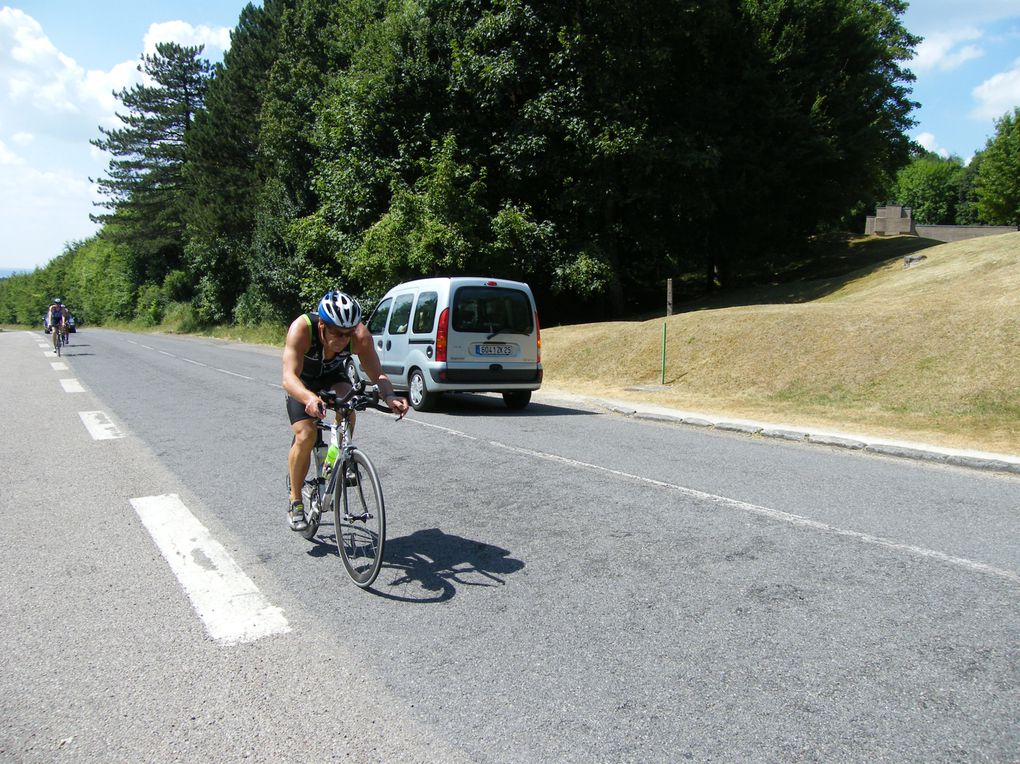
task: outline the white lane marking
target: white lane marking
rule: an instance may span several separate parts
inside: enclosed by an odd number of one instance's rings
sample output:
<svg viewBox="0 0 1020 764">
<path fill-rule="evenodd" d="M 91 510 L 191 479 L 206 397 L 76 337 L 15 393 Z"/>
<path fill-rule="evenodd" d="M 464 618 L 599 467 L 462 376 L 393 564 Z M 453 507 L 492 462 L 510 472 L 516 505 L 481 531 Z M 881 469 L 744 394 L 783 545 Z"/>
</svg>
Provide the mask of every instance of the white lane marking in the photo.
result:
<svg viewBox="0 0 1020 764">
<path fill-rule="evenodd" d="M 291 628 L 281 609 L 270 604 L 224 548 L 194 516 L 175 494 L 130 499 L 131 503 L 173 571 L 212 638 L 221 644 L 228 645 L 254 641 L 262 637 L 289 632 Z"/>
<path fill-rule="evenodd" d="M 116 439 L 124 437 L 124 433 L 120 431 L 114 423 L 109 419 L 108 415 L 101 411 L 84 411 L 78 413 L 84 425 L 94 440 L 101 440 Z"/>
<path fill-rule="evenodd" d="M 839 528 L 801 516 L 641 476 L 548 453 L 512 446 L 494 441 L 488 441 L 492 446 L 521 454 L 591 470 L 672 490 L 693 498 L 766 517 L 773 520 L 853 539 L 857 541 L 942 562 L 971 571 L 995 576 L 1020 585 L 1020 574 L 975 561 L 947 554 L 943 552 L 901 543 L 888 539 L 861 532 Z"/>
<path fill-rule="evenodd" d="M 138 343 L 140 346 L 146 349 L 154 350 L 154 348 L 150 346 L 145 345 L 140 343 Z"/>
<path fill-rule="evenodd" d="M 73 378 L 61 379 L 60 382 L 65 392 L 70 393 L 83 393 L 85 390 L 77 379 Z"/>
<path fill-rule="evenodd" d="M 43 343 L 41 342 L 37 344 L 40 349 L 45 349 L 50 348 L 53 346 L 49 343 Z"/>
<path fill-rule="evenodd" d="M 252 381 L 255 380 L 251 377 L 240 374 L 228 370 L 217 368 L 215 370 L 229 375 Z"/>
<path fill-rule="evenodd" d="M 52 348 L 51 346 L 50 349 L 44 351 L 44 356 L 50 358 L 51 358 L 55 357 L 56 353 Z"/>
<path fill-rule="evenodd" d="M 175 358 L 178 357 L 173 354 L 165 351 L 160 350 L 158 352 L 164 355 Z"/>
<path fill-rule="evenodd" d="M 131 340 L 127 340 L 127 342 L 130 344 L 137 345 L 139 344 L 135 341 Z"/>
<path fill-rule="evenodd" d="M 63 371 L 68 370 L 68 366 L 62 362 L 51 362 L 51 366 L 53 370 L 58 371 Z"/>
<path fill-rule="evenodd" d="M 203 367 L 207 367 L 207 364 L 202 363 L 185 357 L 181 357 L 181 360 L 199 366 Z"/>
<path fill-rule="evenodd" d="M 278 389 L 282 390 L 283 389 L 282 385 L 280 385 L 273 383 L 265 383 L 269 386 Z"/>
<path fill-rule="evenodd" d="M 463 432 L 415 419 L 406 419 L 405 421 L 430 428 L 439 430 L 455 436 L 464 438 L 470 440 L 478 440 L 478 438 L 469 435 Z M 390 412 L 379 412 L 385 414 Z"/>
</svg>

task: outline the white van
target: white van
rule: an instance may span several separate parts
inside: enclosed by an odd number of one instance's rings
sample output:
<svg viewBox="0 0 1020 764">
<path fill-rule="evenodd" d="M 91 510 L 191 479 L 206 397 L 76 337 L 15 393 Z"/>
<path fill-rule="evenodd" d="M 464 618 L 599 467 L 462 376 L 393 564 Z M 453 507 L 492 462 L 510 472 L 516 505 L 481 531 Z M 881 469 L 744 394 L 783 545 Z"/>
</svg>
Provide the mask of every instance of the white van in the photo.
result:
<svg viewBox="0 0 1020 764">
<path fill-rule="evenodd" d="M 521 409 L 528 405 L 532 392 L 540 387 L 542 379 L 540 326 L 531 287 L 522 282 L 480 277 L 428 278 L 401 284 L 388 291 L 367 321 L 383 369 L 397 390 L 406 391 L 415 410 L 432 410 L 442 392 L 500 392 L 508 408 Z M 357 356 L 348 372 L 364 378 Z"/>
</svg>

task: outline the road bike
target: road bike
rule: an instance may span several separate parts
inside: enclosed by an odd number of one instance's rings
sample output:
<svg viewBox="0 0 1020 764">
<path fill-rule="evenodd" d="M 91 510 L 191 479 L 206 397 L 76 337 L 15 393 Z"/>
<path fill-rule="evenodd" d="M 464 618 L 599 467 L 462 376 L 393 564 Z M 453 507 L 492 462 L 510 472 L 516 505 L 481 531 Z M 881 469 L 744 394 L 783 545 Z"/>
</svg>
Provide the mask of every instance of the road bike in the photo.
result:
<svg viewBox="0 0 1020 764">
<path fill-rule="evenodd" d="M 323 515 L 332 512 L 339 555 L 350 578 L 360 587 L 367 588 L 375 581 L 382 564 L 385 539 L 385 508 L 383 494 L 377 472 L 366 454 L 353 443 L 351 428 L 353 412 L 363 410 L 379 401 L 378 387 L 366 385 L 362 380 L 342 397 L 331 391 L 320 392 L 319 397 L 336 413 L 332 424 L 320 419 L 317 423 L 317 436 L 308 471 L 301 490 L 307 528 L 299 532 L 308 540 L 315 538 Z M 330 464 L 327 457 L 331 444 L 336 446 L 335 462 Z M 289 491 L 291 481 L 288 474 L 287 482 Z"/>
<path fill-rule="evenodd" d="M 59 358 L 61 355 L 62 340 L 61 337 L 59 327 L 51 327 L 50 333 L 54 351 Z"/>
</svg>

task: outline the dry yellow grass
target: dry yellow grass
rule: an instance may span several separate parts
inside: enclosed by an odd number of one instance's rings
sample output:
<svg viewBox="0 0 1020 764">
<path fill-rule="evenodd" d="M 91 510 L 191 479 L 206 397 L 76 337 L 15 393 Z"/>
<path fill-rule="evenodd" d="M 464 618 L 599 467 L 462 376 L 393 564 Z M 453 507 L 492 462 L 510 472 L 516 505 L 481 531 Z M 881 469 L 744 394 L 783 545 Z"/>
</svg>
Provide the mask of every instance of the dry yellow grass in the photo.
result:
<svg viewBox="0 0 1020 764">
<path fill-rule="evenodd" d="M 542 330 L 546 389 L 638 399 L 661 405 L 764 420 L 858 431 L 942 445 L 1020 454 L 1020 232 L 925 248 L 926 261 L 905 270 L 900 259 L 847 275 L 825 295 L 809 302 L 753 305 L 696 311 L 643 322 L 619 322 L 558 327 Z M 660 385 L 663 322 L 667 325 L 665 388 L 639 391 L 627 388 Z"/>
</svg>

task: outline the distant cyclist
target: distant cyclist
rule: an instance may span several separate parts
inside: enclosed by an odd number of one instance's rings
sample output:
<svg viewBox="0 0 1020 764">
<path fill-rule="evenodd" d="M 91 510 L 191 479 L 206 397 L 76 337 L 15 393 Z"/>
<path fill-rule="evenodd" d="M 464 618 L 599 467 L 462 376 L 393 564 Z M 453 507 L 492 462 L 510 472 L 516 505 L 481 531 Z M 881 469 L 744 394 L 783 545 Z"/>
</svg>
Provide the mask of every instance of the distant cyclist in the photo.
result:
<svg viewBox="0 0 1020 764">
<path fill-rule="evenodd" d="M 58 342 L 60 342 L 63 333 L 66 332 L 66 310 L 60 298 L 55 298 L 47 310 L 46 322 L 53 336 L 54 353 L 56 351 Z"/>
<path fill-rule="evenodd" d="M 317 393 L 323 390 L 331 390 L 343 395 L 351 388 L 346 372 L 346 362 L 353 354 L 357 354 L 364 372 L 378 386 L 382 398 L 393 413 L 404 416 L 408 409 L 407 401 L 396 396 L 391 382 L 383 372 L 374 347 L 372 335 L 361 321 L 361 307 L 354 298 L 338 290 L 332 290 L 323 296 L 316 312 L 304 314 L 293 321 L 288 330 L 283 355 L 283 387 L 287 394 L 287 408 L 294 436 L 288 459 L 290 490 L 288 520 L 293 531 L 307 528 L 301 496 L 301 487 L 307 473 L 311 453 L 317 438 L 317 421 L 326 415 L 326 406 Z"/>
</svg>

